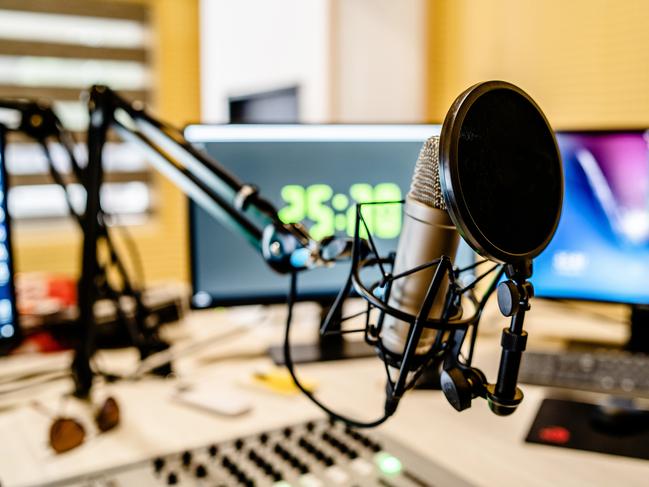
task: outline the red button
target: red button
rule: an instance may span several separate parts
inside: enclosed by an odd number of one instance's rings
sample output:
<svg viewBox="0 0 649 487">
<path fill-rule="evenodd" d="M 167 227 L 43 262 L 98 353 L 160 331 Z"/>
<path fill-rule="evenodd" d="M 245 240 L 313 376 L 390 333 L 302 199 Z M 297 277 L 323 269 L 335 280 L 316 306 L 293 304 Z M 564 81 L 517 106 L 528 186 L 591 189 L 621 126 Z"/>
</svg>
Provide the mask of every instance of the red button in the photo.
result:
<svg viewBox="0 0 649 487">
<path fill-rule="evenodd" d="M 560 444 L 566 444 L 570 439 L 570 431 L 562 426 L 551 426 L 543 428 L 539 431 L 539 439 L 547 443 Z"/>
</svg>

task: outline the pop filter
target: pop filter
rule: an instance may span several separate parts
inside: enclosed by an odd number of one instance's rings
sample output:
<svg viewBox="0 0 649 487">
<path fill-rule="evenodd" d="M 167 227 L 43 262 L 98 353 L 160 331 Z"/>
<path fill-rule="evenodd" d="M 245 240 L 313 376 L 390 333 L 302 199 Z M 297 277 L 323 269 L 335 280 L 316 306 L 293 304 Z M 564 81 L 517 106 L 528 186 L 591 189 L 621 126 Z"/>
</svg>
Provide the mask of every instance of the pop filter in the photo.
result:
<svg viewBox="0 0 649 487">
<path fill-rule="evenodd" d="M 522 89 L 502 81 L 490 81 L 477 84 L 469 88 L 456 99 L 445 118 L 440 137 L 440 175 L 445 200 L 452 219 L 463 238 L 477 253 L 495 261 L 512 264 L 530 260 L 536 256 L 548 245 L 557 227 L 562 207 L 563 177 L 560 155 L 552 130 L 540 108 Z"/>
</svg>

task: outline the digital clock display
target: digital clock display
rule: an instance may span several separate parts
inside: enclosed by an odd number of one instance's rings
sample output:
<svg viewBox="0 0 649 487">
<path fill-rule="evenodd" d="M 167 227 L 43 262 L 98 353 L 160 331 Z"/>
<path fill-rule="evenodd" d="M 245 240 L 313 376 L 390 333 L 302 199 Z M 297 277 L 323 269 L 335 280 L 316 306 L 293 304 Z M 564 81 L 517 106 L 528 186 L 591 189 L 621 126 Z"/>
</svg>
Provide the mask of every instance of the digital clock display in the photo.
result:
<svg viewBox="0 0 649 487">
<path fill-rule="evenodd" d="M 304 222 L 309 227 L 311 236 L 317 240 L 336 234 L 344 233 L 353 238 L 355 228 L 357 203 L 398 201 L 402 199 L 401 189 L 396 183 L 384 182 L 373 185 L 365 183 L 355 183 L 350 186 L 347 194 L 334 192 L 332 186 L 323 183 L 310 185 L 306 187 L 294 184 L 283 186 L 280 193 L 285 206 L 279 210 L 279 218 L 286 223 Z M 363 210 L 363 216 L 369 230 L 373 236 L 382 239 L 392 239 L 399 236 L 401 229 L 402 210 L 400 205 L 392 204 L 366 206 Z M 361 237 L 367 238 L 366 229 L 361 227 Z"/>
<path fill-rule="evenodd" d="M 327 130 L 336 131 L 340 137 L 310 139 L 302 134 L 316 129 L 309 126 L 240 126 L 213 127 L 214 133 L 199 140 L 188 138 L 191 142 L 200 142 L 203 150 L 216 159 L 241 181 L 258 186 L 262 196 L 274 204 L 282 222 L 302 222 L 317 240 L 331 235 L 354 236 L 356 203 L 401 201 L 407 194 L 416 161 L 423 142 L 428 137 L 437 133 L 433 126 L 393 126 L 403 137 L 393 137 L 394 133 L 379 134 L 382 126 L 365 126 L 363 137 L 353 138 L 355 127 L 324 126 Z M 242 236 L 234 234 L 195 204 L 190 205 L 193 300 L 195 306 L 277 301 L 285 298 L 289 279 L 272 271 Z M 396 250 L 402 226 L 402 206 L 398 204 L 380 204 L 363 206 L 363 216 L 380 252 L 384 254 Z M 349 265 L 344 263 L 330 268 L 301 273 L 299 290 L 301 299 L 331 297 L 338 292 L 347 277 Z"/>
</svg>

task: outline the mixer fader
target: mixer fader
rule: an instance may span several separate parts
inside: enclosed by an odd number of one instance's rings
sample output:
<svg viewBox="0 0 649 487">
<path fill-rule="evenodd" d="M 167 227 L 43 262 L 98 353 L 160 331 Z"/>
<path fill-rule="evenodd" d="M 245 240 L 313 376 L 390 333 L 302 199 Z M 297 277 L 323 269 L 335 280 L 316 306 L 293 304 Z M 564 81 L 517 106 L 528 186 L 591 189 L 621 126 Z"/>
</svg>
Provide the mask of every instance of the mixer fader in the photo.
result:
<svg viewBox="0 0 649 487">
<path fill-rule="evenodd" d="M 402 444 L 382 434 L 353 429 L 332 421 L 318 420 L 209 445 L 201 448 L 165 455 L 146 461 L 55 483 L 49 486 L 98 487 L 120 487 L 127 486 L 148 487 L 169 485 L 186 486 L 233 487 L 237 486 L 306 487 L 345 486 L 417 487 L 432 486 L 468 486 L 465 481 L 421 456 Z"/>
</svg>

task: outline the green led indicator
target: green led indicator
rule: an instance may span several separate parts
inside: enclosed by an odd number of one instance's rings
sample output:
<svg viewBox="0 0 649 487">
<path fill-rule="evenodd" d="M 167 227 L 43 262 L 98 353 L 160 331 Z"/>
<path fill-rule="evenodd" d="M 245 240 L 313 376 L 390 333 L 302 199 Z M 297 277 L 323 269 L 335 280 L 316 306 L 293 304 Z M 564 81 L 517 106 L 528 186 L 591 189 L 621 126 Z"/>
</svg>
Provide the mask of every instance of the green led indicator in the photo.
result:
<svg viewBox="0 0 649 487">
<path fill-rule="evenodd" d="M 386 452 L 380 452 L 376 455 L 375 460 L 376 464 L 383 474 L 390 475 L 395 475 L 399 474 L 402 470 L 402 464 L 400 460 L 392 455 Z"/>
</svg>

